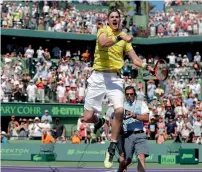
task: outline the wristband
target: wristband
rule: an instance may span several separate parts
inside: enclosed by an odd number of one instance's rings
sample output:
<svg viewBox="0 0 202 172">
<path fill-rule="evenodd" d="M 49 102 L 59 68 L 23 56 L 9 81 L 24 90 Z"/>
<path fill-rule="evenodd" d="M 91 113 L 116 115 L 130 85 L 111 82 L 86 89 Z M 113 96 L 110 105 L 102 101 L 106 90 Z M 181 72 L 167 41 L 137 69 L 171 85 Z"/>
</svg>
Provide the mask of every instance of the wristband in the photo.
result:
<svg viewBox="0 0 202 172">
<path fill-rule="evenodd" d="M 123 40 L 122 39 L 120 35 L 115 38 L 119 41 Z"/>
<path fill-rule="evenodd" d="M 143 64 L 142 62 L 142 68 L 145 68 L 146 70 L 147 65 L 148 64 L 144 62 Z"/>
</svg>

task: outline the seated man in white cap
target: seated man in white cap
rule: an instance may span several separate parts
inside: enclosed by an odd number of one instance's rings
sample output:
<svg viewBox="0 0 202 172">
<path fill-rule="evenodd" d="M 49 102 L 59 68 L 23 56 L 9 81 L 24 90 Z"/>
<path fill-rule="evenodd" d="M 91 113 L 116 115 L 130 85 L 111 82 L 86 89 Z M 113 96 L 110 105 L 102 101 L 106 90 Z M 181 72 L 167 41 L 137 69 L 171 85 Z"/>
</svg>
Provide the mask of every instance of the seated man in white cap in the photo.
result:
<svg viewBox="0 0 202 172">
<path fill-rule="evenodd" d="M 48 120 L 49 124 L 50 123 L 52 122 L 52 118 L 50 114 L 49 116 L 49 112 L 50 111 L 46 110 L 45 109 L 44 114 L 41 119 L 42 122 L 46 120 Z"/>
</svg>

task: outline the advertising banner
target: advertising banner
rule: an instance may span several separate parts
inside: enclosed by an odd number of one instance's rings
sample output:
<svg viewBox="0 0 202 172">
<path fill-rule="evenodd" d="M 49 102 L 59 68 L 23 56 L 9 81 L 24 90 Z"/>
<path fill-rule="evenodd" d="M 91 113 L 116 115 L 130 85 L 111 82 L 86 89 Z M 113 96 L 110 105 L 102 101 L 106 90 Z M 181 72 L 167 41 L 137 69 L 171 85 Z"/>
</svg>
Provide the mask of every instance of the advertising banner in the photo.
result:
<svg viewBox="0 0 202 172">
<path fill-rule="evenodd" d="M 72 161 L 76 162 L 80 161 L 93 162 L 103 162 L 105 153 L 108 147 L 108 144 L 80 144 L 76 145 L 72 144 L 56 144 L 55 143 L 53 152 L 56 156 L 56 161 Z M 31 144 L 2 144 L 1 147 L 1 159 L 4 160 L 31 160 L 31 154 L 40 154 L 40 152 L 41 144 L 33 144 L 29 143 Z M 178 161 L 178 157 L 169 154 L 167 147 L 171 144 L 149 144 L 150 155 L 146 158 L 146 162 L 159 162 L 159 156 L 162 155 L 161 158 L 161 162 L 165 164 L 170 164 L 175 163 Z M 193 144 L 184 144 L 181 146 L 186 148 L 186 146 L 194 148 L 199 145 Z M 202 162 L 202 157 L 200 153 L 202 151 L 202 147 L 198 147 L 199 151 L 199 162 Z M 134 154 L 133 161 L 135 162 L 137 161 L 136 157 Z M 118 158 L 118 154 L 114 157 Z M 114 159 L 116 162 L 115 158 Z"/>
<path fill-rule="evenodd" d="M 45 110 L 49 110 L 50 114 L 54 117 L 79 117 L 83 111 L 83 105 L 79 104 L 75 105 L 69 104 L 41 104 L 37 103 L 33 104 L 29 103 L 2 103 L 0 108 L 2 117 L 3 116 L 10 116 L 12 115 L 25 117 L 26 116 L 41 116 L 43 115 Z"/>
</svg>

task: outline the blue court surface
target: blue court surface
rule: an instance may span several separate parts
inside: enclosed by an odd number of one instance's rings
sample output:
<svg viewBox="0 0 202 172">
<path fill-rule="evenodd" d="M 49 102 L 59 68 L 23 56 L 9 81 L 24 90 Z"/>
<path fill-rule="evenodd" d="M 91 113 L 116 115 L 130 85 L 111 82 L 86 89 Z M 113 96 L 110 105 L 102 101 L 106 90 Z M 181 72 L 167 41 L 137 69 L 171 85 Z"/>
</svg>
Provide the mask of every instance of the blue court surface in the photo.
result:
<svg viewBox="0 0 202 172">
<path fill-rule="evenodd" d="M 117 170 L 117 169 L 95 168 L 79 168 L 61 167 L 14 167 L 2 166 L 1 169 L 2 172 L 91 172 L 89 171 L 96 172 L 116 172 Z M 145 172 L 202 172 L 202 168 L 198 169 L 200 168 L 193 169 L 195 168 L 149 168 L 145 170 L 147 171 Z M 134 168 L 129 168 L 127 172 L 136 172 L 138 171 Z"/>
</svg>

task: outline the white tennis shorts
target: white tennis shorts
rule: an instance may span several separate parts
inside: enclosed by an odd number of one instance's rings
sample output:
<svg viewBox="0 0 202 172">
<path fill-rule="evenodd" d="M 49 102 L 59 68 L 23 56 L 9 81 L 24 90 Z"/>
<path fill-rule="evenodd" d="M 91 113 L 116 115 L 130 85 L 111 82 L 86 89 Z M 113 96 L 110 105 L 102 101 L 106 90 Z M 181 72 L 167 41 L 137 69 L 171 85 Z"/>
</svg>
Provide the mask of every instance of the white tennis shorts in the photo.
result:
<svg viewBox="0 0 202 172">
<path fill-rule="evenodd" d="M 85 103 L 84 108 L 89 111 L 94 111 L 100 113 L 102 110 L 102 104 L 105 94 L 109 100 L 110 100 L 114 107 L 114 109 L 123 107 L 124 100 L 123 83 L 123 79 L 120 78 L 117 74 L 118 73 L 107 73 L 95 71 L 93 71 L 91 75 L 88 79 L 88 85 L 85 99 Z"/>
</svg>

